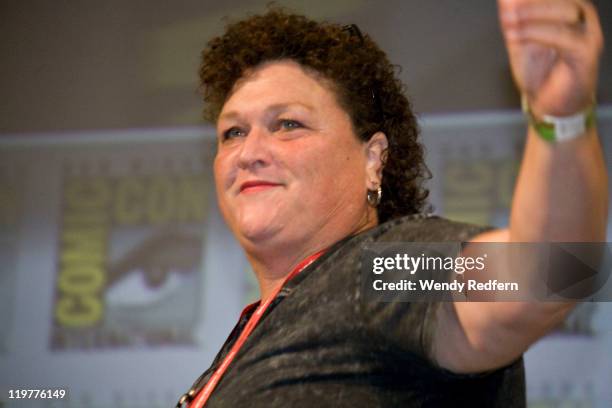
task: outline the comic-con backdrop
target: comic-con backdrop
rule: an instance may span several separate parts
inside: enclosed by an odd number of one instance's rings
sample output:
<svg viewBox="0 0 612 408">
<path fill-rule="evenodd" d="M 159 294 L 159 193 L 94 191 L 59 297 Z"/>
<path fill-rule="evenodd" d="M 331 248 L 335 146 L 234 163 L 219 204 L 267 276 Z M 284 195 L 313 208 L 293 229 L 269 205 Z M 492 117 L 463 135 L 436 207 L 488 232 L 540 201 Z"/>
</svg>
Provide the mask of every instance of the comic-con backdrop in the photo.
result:
<svg viewBox="0 0 612 408">
<path fill-rule="evenodd" d="M 215 148 L 214 129 L 204 128 L 96 132 L 4 137 L 0 141 L 0 407 L 169 407 L 209 363 L 245 305 L 257 295 L 255 284 L 241 251 L 226 228 L 217 210 L 211 170 Z M 518 112 L 487 114 L 437 115 L 423 117 L 422 126 L 428 164 L 434 176 L 430 183 L 432 203 L 436 213 L 455 219 L 500 226 L 506 224 L 523 141 L 524 120 Z M 612 407 L 612 303 L 586 303 L 577 308 L 566 324 L 534 346 L 526 355 L 529 403 L 531 407 Z M 68 395 L 61 399 L 9 400 L 9 389 L 64 389 Z M 601 132 L 609 168 L 612 162 L 612 107 L 602 107 L 599 112 Z"/>
</svg>

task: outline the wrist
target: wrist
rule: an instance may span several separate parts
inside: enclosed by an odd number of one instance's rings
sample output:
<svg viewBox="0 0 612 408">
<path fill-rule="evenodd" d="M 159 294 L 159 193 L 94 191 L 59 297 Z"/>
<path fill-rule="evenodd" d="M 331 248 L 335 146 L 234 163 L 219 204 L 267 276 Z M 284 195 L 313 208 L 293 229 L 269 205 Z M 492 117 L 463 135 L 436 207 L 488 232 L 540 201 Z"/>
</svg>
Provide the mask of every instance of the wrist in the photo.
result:
<svg viewBox="0 0 612 408">
<path fill-rule="evenodd" d="M 590 103 L 586 108 L 574 114 L 563 116 L 557 116 L 545 114 L 538 114 L 533 111 L 525 95 L 523 95 L 521 100 L 522 104 L 522 109 L 527 118 L 529 125 L 535 130 L 539 137 L 551 143 L 557 143 L 572 140 L 584 134 L 595 125 L 596 120 L 595 111 L 596 106 L 595 102 Z"/>
</svg>

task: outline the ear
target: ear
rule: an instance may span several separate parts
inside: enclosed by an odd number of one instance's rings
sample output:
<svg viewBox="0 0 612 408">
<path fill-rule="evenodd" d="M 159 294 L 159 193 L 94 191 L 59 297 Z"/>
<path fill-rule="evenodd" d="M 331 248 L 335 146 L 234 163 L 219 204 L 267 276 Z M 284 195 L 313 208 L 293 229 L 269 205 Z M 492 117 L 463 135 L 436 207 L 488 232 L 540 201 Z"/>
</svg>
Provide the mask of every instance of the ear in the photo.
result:
<svg viewBox="0 0 612 408">
<path fill-rule="evenodd" d="M 388 142 L 386 135 L 381 131 L 375 133 L 365 145 L 366 161 L 366 186 L 368 190 L 376 190 L 382 183 L 382 173 L 387 152 Z"/>
</svg>

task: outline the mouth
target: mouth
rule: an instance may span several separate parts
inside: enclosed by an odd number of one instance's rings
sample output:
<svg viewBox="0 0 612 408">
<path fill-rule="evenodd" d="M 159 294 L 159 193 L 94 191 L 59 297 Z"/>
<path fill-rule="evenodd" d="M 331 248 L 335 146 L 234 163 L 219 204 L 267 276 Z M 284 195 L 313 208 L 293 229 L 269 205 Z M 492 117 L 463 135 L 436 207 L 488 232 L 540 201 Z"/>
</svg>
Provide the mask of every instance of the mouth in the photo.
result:
<svg viewBox="0 0 612 408">
<path fill-rule="evenodd" d="M 266 181 L 257 180 L 253 181 L 249 181 L 245 182 L 240 185 L 240 194 L 249 194 L 268 190 L 275 187 L 281 186 L 281 184 L 277 183 L 270 182 Z"/>
</svg>

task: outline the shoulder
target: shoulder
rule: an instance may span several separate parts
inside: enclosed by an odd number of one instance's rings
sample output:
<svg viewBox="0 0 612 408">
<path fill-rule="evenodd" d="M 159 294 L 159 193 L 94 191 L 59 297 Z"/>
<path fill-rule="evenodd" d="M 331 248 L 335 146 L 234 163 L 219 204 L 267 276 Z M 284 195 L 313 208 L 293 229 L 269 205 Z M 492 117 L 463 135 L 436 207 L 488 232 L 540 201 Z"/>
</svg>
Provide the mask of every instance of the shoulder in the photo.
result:
<svg viewBox="0 0 612 408">
<path fill-rule="evenodd" d="M 492 229 L 490 226 L 483 226 L 455 221 L 434 215 L 428 214 L 414 214 L 390 220 L 377 226 L 372 232 L 372 238 L 376 241 L 416 241 L 425 242 L 468 241 L 477 235 Z"/>
</svg>

